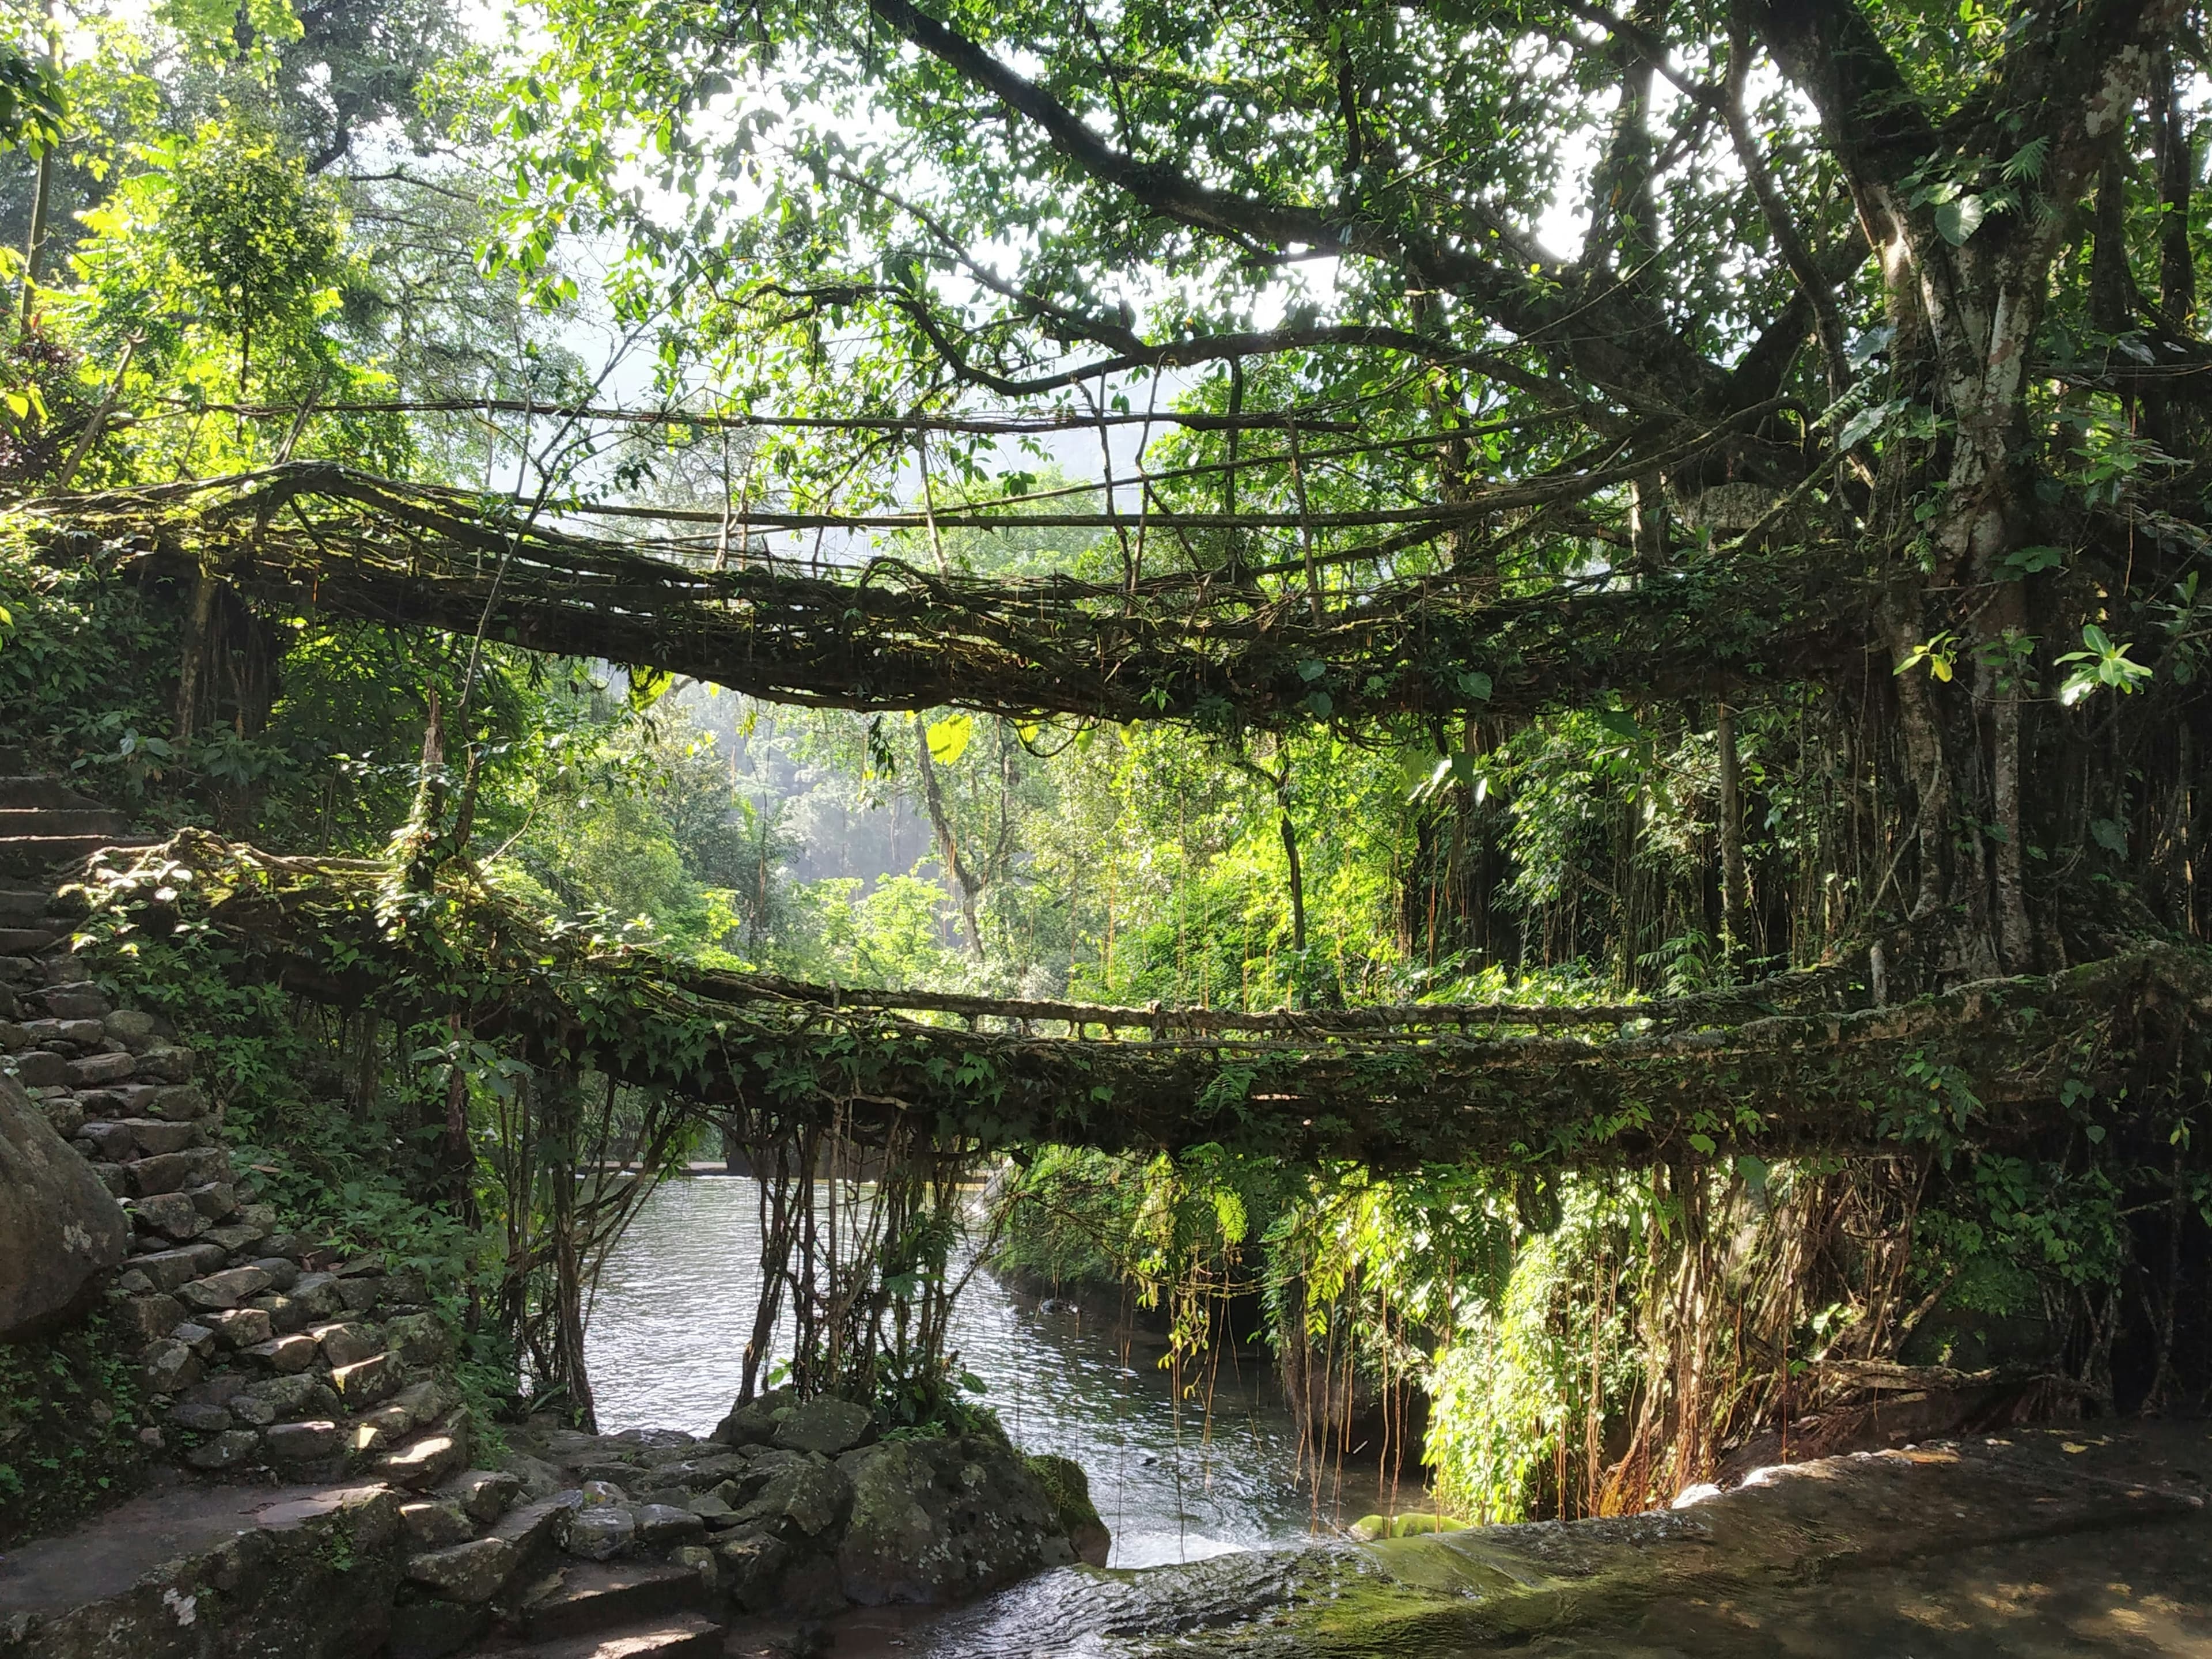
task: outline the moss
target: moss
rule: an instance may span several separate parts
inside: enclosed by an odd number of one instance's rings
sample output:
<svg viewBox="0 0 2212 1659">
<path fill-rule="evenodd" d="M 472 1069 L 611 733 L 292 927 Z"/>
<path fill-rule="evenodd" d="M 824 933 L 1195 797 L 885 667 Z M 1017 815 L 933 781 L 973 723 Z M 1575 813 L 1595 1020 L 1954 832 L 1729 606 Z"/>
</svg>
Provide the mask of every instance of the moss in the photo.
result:
<svg viewBox="0 0 2212 1659">
<path fill-rule="evenodd" d="M 136 1370 L 123 1358 L 104 1313 L 49 1338 L 0 1346 L 0 1548 L 58 1528 L 79 1516 L 120 1501 L 143 1480 L 149 1461 L 137 1437 L 143 1413 Z"/>
<path fill-rule="evenodd" d="M 1090 1496 L 1087 1475 L 1080 1466 L 1069 1459 L 1054 1455 L 1027 1455 L 1025 1463 L 1046 1496 L 1064 1531 L 1073 1536 L 1080 1528 L 1103 1528 L 1103 1522 Z"/>
</svg>

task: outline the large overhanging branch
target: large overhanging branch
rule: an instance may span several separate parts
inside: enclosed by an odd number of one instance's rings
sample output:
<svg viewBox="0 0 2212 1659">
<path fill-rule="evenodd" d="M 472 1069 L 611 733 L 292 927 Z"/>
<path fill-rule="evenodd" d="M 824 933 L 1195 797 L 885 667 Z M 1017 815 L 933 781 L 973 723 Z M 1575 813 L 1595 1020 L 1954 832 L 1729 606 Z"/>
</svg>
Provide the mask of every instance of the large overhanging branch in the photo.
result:
<svg viewBox="0 0 2212 1659">
<path fill-rule="evenodd" d="M 717 570 L 646 556 L 624 544 L 529 525 L 467 493 L 380 481 L 323 463 L 299 463 L 242 479 L 33 502 L 19 512 L 51 556 L 132 561 L 155 573 L 216 575 L 270 607 L 467 634 L 550 653 L 654 667 L 777 702 L 871 710 L 957 707 L 1020 718 L 1042 714 L 1127 720 L 1174 717 L 1224 727 L 1476 712 L 1526 714 L 1613 690 L 1639 696 L 1705 696 L 1753 683 L 1787 684 L 1862 662 L 1864 636 L 1856 594 L 1819 586 L 1814 562 L 1744 555 L 1703 559 L 1632 583 L 1603 573 L 1500 596 L 1460 571 L 1346 590 L 1254 582 L 1188 571 L 1106 587 L 1063 577 L 994 580 L 928 572 L 887 557 L 850 569 L 805 570 L 778 560 Z"/>
<path fill-rule="evenodd" d="M 1126 196 L 1146 211 L 1247 248 L 1334 250 L 1393 265 L 1468 300 L 1485 316 L 1527 343 L 1539 344 L 1633 407 L 1717 411 L 1729 406 L 1731 389 L 1727 374 L 1686 344 L 1663 318 L 1624 286 L 1604 280 L 1590 290 L 1568 266 L 1539 264 L 1540 280 L 1531 280 L 1522 248 L 1510 263 L 1374 214 L 1248 196 L 1212 187 L 1169 165 L 1118 149 L 1039 83 L 908 0 L 870 0 L 869 11 L 884 26 L 999 101 L 1042 136 L 1073 173 Z"/>
<path fill-rule="evenodd" d="M 190 831 L 93 884 L 92 937 L 162 939 L 186 918 L 225 937 L 240 971 L 277 978 L 297 993 L 408 1020 L 453 1018 L 541 1063 L 582 1064 L 772 1134 L 831 1128 L 867 1145 L 919 1133 L 979 1152 L 1052 1142 L 1149 1152 L 1210 1144 L 1296 1161 L 1353 1159 L 1385 1170 L 1437 1161 L 1586 1166 L 1831 1152 L 1915 1156 L 1929 1140 L 2018 1146 L 2065 1120 L 2060 1103 L 2106 1101 L 2108 1113 L 2156 1111 L 2154 1079 L 2202 1066 L 2203 1017 L 2212 1011 L 2212 954 L 2161 944 L 2051 976 L 1986 981 L 1890 1007 L 1867 1007 L 1848 974 L 1801 974 L 1770 988 L 1778 1012 L 1714 998 L 1582 1011 L 1583 1036 L 1557 1035 L 1559 1009 L 1402 1010 L 1299 1014 L 1295 1026 L 1200 1024 L 1194 1011 L 1151 1012 L 1145 1041 L 1030 1034 L 1036 1010 L 1011 1003 L 950 1024 L 876 1006 L 928 1000 L 896 993 L 857 1000 L 830 988 L 697 969 L 575 929 L 544 927 L 456 863 L 424 890 L 374 863 L 280 859 Z M 1131 1011 L 1058 1007 L 1053 1014 L 1078 1032 L 1116 1030 Z"/>
</svg>

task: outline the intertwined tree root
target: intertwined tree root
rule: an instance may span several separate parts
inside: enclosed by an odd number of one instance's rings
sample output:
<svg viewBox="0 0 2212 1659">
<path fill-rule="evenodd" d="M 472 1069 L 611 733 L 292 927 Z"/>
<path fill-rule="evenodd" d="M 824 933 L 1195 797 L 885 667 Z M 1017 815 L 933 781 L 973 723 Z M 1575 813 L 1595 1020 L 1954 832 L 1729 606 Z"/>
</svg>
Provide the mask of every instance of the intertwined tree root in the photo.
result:
<svg viewBox="0 0 2212 1659">
<path fill-rule="evenodd" d="M 536 920 L 458 860 L 422 888 L 381 863 L 285 859 L 191 831 L 122 866 L 94 872 L 88 937 L 163 939 L 185 914 L 234 946 L 240 972 L 276 977 L 300 994 L 410 1020 L 452 1019 L 536 1062 L 579 1066 L 684 1097 L 706 1115 L 743 1117 L 750 1133 L 830 1130 L 866 1145 L 914 1136 L 985 1149 L 1060 1141 L 1115 1150 L 1174 1151 L 1206 1144 L 1294 1160 L 1352 1159 L 1384 1170 L 1441 1161 L 1585 1166 L 1832 1152 L 1898 1152 L 2022 1141 L 2063 1121 L 2142 1113 L 2203 1069 L 2212 951 L 2156 941 L 2057 975 L 1980 981 L 1887 1007 L 1871 1007 L 1840 964 L 1696 998 L 1579 1008 L 1443 1006 L 1248 1014 L 841 990 L 766 976 L 702 970 L 605 933 Z"/>
</svg>

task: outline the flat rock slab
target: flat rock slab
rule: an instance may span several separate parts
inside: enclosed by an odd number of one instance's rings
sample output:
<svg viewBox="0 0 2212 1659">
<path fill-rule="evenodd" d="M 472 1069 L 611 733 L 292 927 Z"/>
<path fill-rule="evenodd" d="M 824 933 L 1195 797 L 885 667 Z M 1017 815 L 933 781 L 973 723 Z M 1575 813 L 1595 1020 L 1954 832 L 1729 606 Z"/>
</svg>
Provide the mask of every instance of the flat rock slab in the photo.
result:
<svg viewBox="0 0 2212 1659">
<path fill-rule="evenodd" d="M 652 1563 L 574 1563 L 564 1566 L 557 1586 L 520 1607 L 517 1620 L 532 1640 L 544 1640 L 660 1620 L 705 1607 L 710 1601 L 697 1574 L 689 1568 Z"/>
<path fill-rule="evenodd" d="M 517 1650 L 513 1659 L 715 1659 L 725 1645 L 723 1627 L 696 1613 L 680 1613 L 635 1628 L 568 1638 Z"/>
<path fill-rule="evenodd" d="M 2132 1454 L 2118 1431 L 2020 1430 L 2002 1440 L 1832 1458 L 1759 1473 L 1740 1488 L 1680 1509 L 1611 1519 L 1474 1528 L 1437 1536 L 1265 1552 L 1134 1573 L 1075 1569 L 1045 1574 L 898 1638 L 903 1658 L 977 1659 L 1040 1651 L 1313 1659 L 1452 1659 L 1504 1650 L 1552 1659 L 1899 1659 L 2212 1655 L 2212 1516 L 2203 1502 L 2212 1466 L 2212 1429 L 2200 1422 L 2134 1433 Z M 836 1650 L 855 1659 L 879 1650 L 857 1629 Z M 2160 1439 L 2176 1450 L 2152 1456 L 2142 1443 Z"/>
<path fill-rule="evenodd" d="M 374 1483 L 307 1484 L 267 1487 L 204 1485 L 173 1477 L 70 1532 L 36 1541 L 0 1557 L 0 1620 L 16 1613 L 50 1614 L 122 1594 L 162 1562 L 209 1550 L 241 1532 L 258 1529 L 286 1530 L 335 1511 L 354 1499 L 378 1490 Z"/>
</svg>

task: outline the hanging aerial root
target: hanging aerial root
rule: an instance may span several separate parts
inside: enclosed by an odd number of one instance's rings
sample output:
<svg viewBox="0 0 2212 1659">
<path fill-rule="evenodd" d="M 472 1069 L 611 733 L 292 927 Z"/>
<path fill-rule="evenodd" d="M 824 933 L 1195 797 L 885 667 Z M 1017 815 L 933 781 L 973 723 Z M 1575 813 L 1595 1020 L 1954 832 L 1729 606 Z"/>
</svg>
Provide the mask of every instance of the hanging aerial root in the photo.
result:
<svg viewBox="0 0 2212 1659">
<path fill-rule="evenodd" d="M 1177 1150 L 1204 1144 L 1303 1162 L 1346 1158 L 1384 1170 L 1448 1160 L 1583 1166 L 2022 1142 L 2063 1116 L 2154 1109 L 2159 1079 L 2201 1074 L 2212 997 L 2212 951 L 2160 942 L 2055 975 L 1983 981 L 1884 1009 L 1862 1006 L 1850 976 L 1837 970 L 1788 975 L 1740 994 L 1592 1008 L 1420 1007 L 1229 1019 L 1193 1012 L 966 1000 L 957 1014 L 928 994 L 853 994 L 774 978 L 700 970 L 617 938 L 533 917 L 458 860 L 422 891 L 380 863 L 277 858 L 196 831 L 93 878 L 88 939 L 165 939 L 185 919 L 235 946 L 241 972 L 278 980 L 300 994 L 407 1021 L 452 1017 L 539 1064 L 591 1066 L 627 1083 L 667 1091 L 750 1134 L 830 1131 L 866 1146 L 905 1137 L 988 1150 L 1057 1141 L 1114 1150 Z M 1142 1031 L 1140 1036 L 1036 1034 L 1041 1017 L 1079 1033 Z"/>
<path fill-rule="evenodd" d="M 327 463 L 302 461 L 234 478 L 33 501 L 14 515 L 49 560 L 99 559 L 184 577 L 209 572 L 267 607 L 485 635 L 537 651 L 655 667 L 778 702 L 874 710 L 955 706 L 1003 715 L 1190 719 L 1225 728 L 1395 714 L 1528 714 L 1609 688 L 1643 696 L 1704 696 L 1741 684 L 1790 682 L 1863 659 L 1867 638 L 1860 596 L 1820 585 L 1819 560 L 1746 555 L 1692 560 L 1660 580 L 1629 586 L 1604 571 L 1498 594 L 1460 572 L 1390 580 L 1316 604 L 1303 586 L 1186 570 L 1103 586 L 1063 576 L 992 580 L 923 570 L 887 556 L 853 568 L 812 568 L 757 555 L 731 568 L 667 542 L 654 551 L 527 522 L 506 504 L 450 489 L 376 479 Z"/>
</svg>

